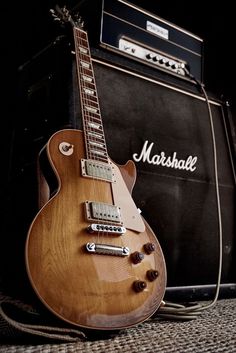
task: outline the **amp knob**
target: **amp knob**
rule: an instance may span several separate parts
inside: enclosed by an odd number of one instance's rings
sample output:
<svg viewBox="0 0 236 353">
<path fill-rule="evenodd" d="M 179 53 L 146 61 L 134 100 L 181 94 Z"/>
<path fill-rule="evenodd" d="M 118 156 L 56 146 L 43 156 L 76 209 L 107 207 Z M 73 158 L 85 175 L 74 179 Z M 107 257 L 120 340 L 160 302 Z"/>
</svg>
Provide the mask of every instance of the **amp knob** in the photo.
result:
<svg viewBox="0 0 236 353">
<path fill-rule="evenodd" d="M 177 70 L 179 67 L 180 66 L 176 63 L 173 63 L 171 66 L 171 67 L 173 70 Z"/>
<path fill-rule="evenodd" d="M 151 59 L 155 62 L 159 61 L 160 57 L 159 59 L 159 56 L 155 55 L 157 56 L 155 56 Z"/>
<path fill-rule="evenodd" d="M 165 58 L 161 58 L 159 61 L 160 64 L 166 64 L 167 63 L 167 59 Z"/>
<path fill-rule="evenodd" d="M 148 59 L 149 60 L 153 59 L 154 55 L 155 54 L 149 53 L 146 55 L 147 60 Z"/>
</svg>

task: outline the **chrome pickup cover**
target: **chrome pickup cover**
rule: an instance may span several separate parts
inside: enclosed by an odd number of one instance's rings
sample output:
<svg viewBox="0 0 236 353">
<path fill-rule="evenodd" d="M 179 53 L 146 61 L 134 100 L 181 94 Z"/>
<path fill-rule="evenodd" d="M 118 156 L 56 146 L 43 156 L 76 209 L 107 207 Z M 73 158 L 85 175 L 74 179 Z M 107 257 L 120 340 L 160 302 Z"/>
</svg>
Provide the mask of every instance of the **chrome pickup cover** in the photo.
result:
<svg viewBox="0 0 236 353">
<path fill-rule="evenodd" d="M 86 201 L 85 203 L 87 219 L 90 220 L 99 220 L 103 221 L 103 220 L 112 222 L 117 224 L 121 224 L 121 219 L 120 208 L 114 205 L 106 204 L 107 203 L 92 202 Z"/>
<path fill-rule="evenodd" d="M 108 163 L 104 163 L 93 160 L 89 160 L 81 159 L 81 161 L 82 175 L 88 177 L 105 180 L 106 181 L 114 182 L 115 181 L 114 176 L 114 172 L 112 166 Z"/>
</svg>

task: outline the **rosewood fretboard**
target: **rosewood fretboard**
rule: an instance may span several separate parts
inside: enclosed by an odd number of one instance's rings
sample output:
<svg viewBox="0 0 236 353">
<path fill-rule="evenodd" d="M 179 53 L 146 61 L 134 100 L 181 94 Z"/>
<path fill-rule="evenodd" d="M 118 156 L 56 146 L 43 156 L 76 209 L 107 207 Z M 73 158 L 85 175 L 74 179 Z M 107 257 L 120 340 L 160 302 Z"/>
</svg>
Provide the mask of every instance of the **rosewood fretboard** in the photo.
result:
<svg viewBox="0 0 236 353">
<path fill-rule="evenodd" d="M 104 162 L 108 162 L 108 156 L 100 110 L 96 86 L 94 73 L 88 40 L 87 33 L 79 28 L 74 27 L 74 32 L 75 48 L 78 79 L 80 91 L 82 114 L 84 133 L 87 157 L 87 159 L 97 160 Z"/>
</svg>

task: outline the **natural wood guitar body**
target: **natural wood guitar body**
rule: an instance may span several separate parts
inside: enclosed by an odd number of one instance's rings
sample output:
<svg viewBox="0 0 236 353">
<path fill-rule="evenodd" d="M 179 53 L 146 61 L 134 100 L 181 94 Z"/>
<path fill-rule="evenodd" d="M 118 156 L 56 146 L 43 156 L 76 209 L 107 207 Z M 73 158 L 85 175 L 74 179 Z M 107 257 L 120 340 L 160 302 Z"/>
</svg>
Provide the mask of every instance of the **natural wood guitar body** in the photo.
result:
<svg viewBox="0 0 236 353">
<path fill-rule="evenodd" d="M 110 161 L 115 177 L 112 182 L 84 176 L 80 161 L 86 158 L 83 133 L 78 130 L 61 130 L 53 135 L 46 146 L 48 160 L 58 180 L 59 186 L 56 193 L 41 209 L 33 221 L 28 233 L 26 245 L 26 266 L 30 281 L 40 300 L 45 304 L 47 308 L 63 320 L 75 325 L 90 329 L 111 330 L 129 327 L 143 321 L 152 315 L 158 308 L 163 298 L 166 285 L 166 269 L 162 250 L 156 237 L 144 219 L 140 216 L 132 199 L 131 193 L 136 177 L 136 172 L 134 163 L 130 161 L 124 166 L 118 166 Z M 88 220 L 86 206 L 87 202 L 92 202 L 119 206 L 122 220 L 122 226 L 127 229 L 123 235 L 111 234 L 105 230 L 91 233 L 87 230 L 92 221 Z M 126 247 L 130 250 L 129 256 L 119 256 L 87 252 L 86 243 L 103 244 L 119 248 Z M 72 153 L 63 153 L 59 146 L 65 142 L 72 147 Z M 142 262 L 135 263 L 134 252 L 143 254 Z M 145 249 L 145 244 L 154 244 L 155 250 L 148 253 Z M 145 284 L 143 288 L 139 287 L 138 283 Z M 150 271 L 154 272 L 154 277 L 150 277 Z"/>
</svg>

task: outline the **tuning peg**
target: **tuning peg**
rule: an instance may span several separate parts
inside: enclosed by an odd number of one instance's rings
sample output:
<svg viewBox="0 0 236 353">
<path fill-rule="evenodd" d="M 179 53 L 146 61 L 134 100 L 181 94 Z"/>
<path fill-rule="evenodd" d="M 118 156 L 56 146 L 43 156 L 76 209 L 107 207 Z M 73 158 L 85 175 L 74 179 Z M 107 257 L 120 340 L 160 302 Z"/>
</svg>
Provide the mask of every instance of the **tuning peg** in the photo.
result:
<svg viewBox="0 0 236 353">
<path fill-rule="evenodd" d="M 77 14 L 76 16 L 75 14 L 75 21 L 76 23 L 80 28 L 84 28 L 84 22 L 82 18 L 82 17 Z"/>
</svg>

